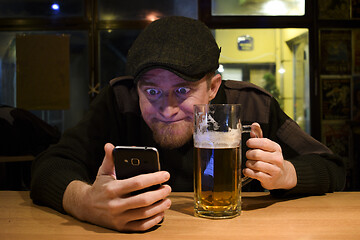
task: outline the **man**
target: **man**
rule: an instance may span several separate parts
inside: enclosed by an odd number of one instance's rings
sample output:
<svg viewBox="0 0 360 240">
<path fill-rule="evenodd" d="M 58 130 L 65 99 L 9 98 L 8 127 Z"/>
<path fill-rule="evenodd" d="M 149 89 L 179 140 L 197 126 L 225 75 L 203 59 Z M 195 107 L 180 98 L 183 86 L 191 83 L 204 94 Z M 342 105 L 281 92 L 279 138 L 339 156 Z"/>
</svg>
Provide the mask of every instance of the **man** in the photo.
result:
<svg viewBox="0 0 360 240">
<path fill-rule="evenodd" d="M 250 149 L 246 153 L 246 167 L 243 174 L 255 179 L 265 188 L 271 190 L 273 195 L 310 194 L 321 194 L 343 189 L 344 181 L 344 166 L 341 160 L 332 154 L 330 150 L 300 130 L 296 123 L 284 114 L 275 100 L 268 93 L 250 83 L 221 80 L 221 76 L 216 73 L 220 51 L 211 33 L 206 26 L 198 21 L 182 17 L 167 17 L 153 22 L 141 33 L 129 51 L 127 60 L 127 70 L 130 77 L 124 77 L 112 80 L 92 103 L 91 109 L 76 127 L 65 132 L 59 143 L 41 154 L 34 163 L 31 196 L 35 202 L 47 205 L 82 220 L 121 231 L 141 231 L 151 228 L 160 222 L 171 203 L 166 197 L 173 191 L 192 191 L 192 161 L 193 105 L 204 103 L 242 103 L 245 108 L 242 118 L 244 124 L 253 124 L 254 131 L 262 138 L 252 138 L 242 143 Z M 164 171 L 136 176 L 125 180 L 116 180 L 112 151 L 115 145 L 142 146 L 153 146 L 159 149 L 161 165 Z M 157 184 L 163 184 L 159 189 L 133 196 L 128 193 Z"/>
</svg>

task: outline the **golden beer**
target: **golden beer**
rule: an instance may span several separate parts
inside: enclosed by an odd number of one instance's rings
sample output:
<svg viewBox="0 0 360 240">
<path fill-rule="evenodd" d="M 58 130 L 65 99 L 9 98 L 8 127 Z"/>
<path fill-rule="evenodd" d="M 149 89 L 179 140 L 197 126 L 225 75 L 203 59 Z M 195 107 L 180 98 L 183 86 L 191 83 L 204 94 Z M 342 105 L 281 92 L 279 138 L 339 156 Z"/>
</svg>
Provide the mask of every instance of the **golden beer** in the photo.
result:
<svg viewBox="0 0 360 240">
<path fill-rule="evenodd" d="M 241 209 L 241 133 L 242 126 L 240 121 L 241 105 L 237 104 L 200 104 L 194 106 L 194 133 L 193 137 L 194 141 L 194 210 L 196 216 L 218 219 L 221 218 L 231 218 L 240 215 Z"/>
<path fill-rule="evenodd" d="M 194 161 L 195 165 L 194 170 L 195 206 L 195 215 L 198 216 L 210 218 L 230 218 L 239 215 L 241 211 L 241 195 L 240 154 L 239 145 L 231 148 L 206 148 L 194 147 Z"/>
</svg>

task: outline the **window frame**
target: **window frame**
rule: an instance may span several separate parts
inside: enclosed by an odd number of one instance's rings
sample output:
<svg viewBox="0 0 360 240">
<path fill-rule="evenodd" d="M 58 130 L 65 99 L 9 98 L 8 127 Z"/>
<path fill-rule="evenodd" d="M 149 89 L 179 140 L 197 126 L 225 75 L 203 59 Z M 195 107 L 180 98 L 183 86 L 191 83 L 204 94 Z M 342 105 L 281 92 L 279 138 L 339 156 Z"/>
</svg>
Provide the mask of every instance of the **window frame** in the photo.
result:
<svg viewBox="0 0 360 240">
<path fill-rule="evenodd" d="M 305 14 L 302 16 L 259 16 L 255 15 L 249 16 L 213 16 L 211 13 L 211 0 L 198 0 L 198 4 L 199 13 L 198 11 L 199 20 L 203 21 L 210 29 L 235 29 L 240 28 L 244 29 L 249 28 L 259 29 L 264 28 L 307 28 L 309 36 L 309 93 L 309 102 L 311 103 L 310 110 L 310 134 L 315 138 L 319 140 L 321 139 L 320 123 L 321 115 L 319 110 L 321 106 L 320 103 L 320 89 L 319 80 L 317 76 L 317 71 L 316 64 L 319 54 L 317 50 L 318 48 L 318 28 L 316 19 L 317 15 L 317 0 L 315 1 L 305 0 Z"/>
</svg>

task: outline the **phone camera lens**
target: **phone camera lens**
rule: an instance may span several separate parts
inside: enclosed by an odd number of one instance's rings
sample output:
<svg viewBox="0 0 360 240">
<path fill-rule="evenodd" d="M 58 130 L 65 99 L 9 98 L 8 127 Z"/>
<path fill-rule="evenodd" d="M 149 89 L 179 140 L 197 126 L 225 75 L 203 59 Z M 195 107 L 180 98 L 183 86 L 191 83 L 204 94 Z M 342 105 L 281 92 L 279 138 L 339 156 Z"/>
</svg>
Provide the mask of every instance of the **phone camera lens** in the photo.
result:
<svg viewBox="0 0 360 240">
<path fill-rule="evenodd" d="M 140 160 L 137 158 L 131 158 L 131 164 L 134 166 L 139 166 L 140 164 Z"/>
</svg>

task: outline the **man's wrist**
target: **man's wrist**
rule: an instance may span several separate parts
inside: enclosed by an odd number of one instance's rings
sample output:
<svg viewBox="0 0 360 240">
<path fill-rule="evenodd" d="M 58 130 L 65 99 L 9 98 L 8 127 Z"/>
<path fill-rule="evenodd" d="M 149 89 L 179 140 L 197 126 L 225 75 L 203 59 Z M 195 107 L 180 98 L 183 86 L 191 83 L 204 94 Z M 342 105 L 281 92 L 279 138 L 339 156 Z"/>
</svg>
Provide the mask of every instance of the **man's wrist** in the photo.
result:
<svg viewBox="0 0 360 240">
<path fill-rule="evenodd" d="M 83 210 L 86 208 L 85 204 L 84 199 L 86 199 L 86 194 L 88 190 L 92 187 L 88 184 L 84 182 L 78 180 L 74 180 L 68 185 L 64 193 L 63 200 L 63 207 L 65 211 L 66 212 L 71 215 L 81 220 L 86 220 L 86 210 Z"/>
<path fill-rule="evenodd" d="M 286 174 L 285 181 L 286 186 L 283 188 L 288 190 L 294 188 L 297 184 L 297 176 L 295 168 L 293 164 L 289 161 L 285 160 L 284 165 L 285 163 L 285 170 Z"/>
</svg>

